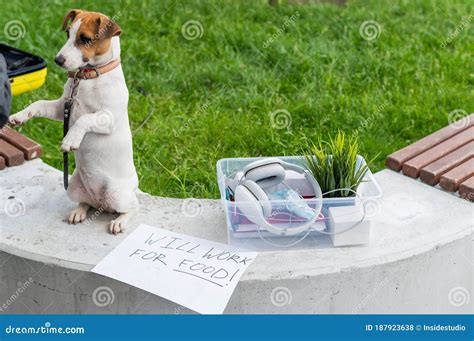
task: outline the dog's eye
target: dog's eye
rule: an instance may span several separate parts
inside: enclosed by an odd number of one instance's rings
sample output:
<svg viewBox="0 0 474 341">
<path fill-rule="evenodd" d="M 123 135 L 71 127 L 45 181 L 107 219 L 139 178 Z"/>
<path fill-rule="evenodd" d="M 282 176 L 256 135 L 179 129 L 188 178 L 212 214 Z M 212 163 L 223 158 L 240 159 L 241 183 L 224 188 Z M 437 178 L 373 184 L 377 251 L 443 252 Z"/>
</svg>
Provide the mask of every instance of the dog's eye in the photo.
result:
<svg viewBox="0 0 474 341">
<path fill-rule="evenodd" d="M 80 38 L 81 43 L 86 44 L 90 44 L 92 41 L 92 39 L 84 35 L 81 35 Z"/>
</svg>

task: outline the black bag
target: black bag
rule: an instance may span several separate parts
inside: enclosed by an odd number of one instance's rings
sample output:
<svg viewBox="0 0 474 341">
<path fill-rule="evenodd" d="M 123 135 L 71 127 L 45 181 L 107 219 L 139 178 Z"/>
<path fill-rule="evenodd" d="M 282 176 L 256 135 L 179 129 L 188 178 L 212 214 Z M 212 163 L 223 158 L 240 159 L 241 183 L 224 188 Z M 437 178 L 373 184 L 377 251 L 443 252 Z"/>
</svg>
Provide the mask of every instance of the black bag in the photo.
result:
<svg viewBox="0 0 474 341">
<path fill-rule="evenodd" d="M 0 56 L 0 128 L 4 126 L 7 121 L 10 112 L 11 104 L 11 95 L 10 82 L 9 78 L 7 74 L 7 65 L 5 59 L 1 53 Z"/>
</svg>

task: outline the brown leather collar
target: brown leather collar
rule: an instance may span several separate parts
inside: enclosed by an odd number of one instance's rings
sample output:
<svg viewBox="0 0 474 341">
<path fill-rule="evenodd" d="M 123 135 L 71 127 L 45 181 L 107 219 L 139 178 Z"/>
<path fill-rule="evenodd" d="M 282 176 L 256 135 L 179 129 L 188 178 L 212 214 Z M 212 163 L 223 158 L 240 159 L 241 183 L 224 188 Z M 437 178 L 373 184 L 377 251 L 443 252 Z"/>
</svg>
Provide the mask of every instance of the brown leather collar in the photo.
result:
<svg viewBox="0 0 474 341">
<path fill-rule="evenodd" d="M 115 59 L 104 65 L 99 67 L 85 68 L 78 69 L 77 71 L 69 71 L 68 74 L 69 78 L 88 79 L 93 79 L 98 77 L 102 74 L 106 73 L 113 70 L 114 69 L 118 66 L 119 66 L 121 62 L 120 59 Z"/>
</svg>

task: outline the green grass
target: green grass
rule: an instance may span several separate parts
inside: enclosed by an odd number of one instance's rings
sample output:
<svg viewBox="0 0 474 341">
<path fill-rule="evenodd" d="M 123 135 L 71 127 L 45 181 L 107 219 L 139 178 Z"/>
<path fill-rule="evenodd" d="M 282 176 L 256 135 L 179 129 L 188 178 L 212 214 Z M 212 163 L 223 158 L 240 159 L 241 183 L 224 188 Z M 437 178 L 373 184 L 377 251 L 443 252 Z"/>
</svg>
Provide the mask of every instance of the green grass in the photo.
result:
<svg viewBox="0 0 474 341">
<path fill-rule="evenodd" d="M 63 15 L 71 8 L 81 8 L 116 15 L 123 32 L 121 40 L 123 65 L 130 93 L 129 113 L 134 140 L 135 162 L 139 176 L 141 189 L 156 195 L 183 197 L 218 197 L 214 163 L 220 158 L 277 155 L 301 155 L 308 142 L 334 133 L 339 129 L 349 134 L 357 132 L 363 153 L 369 160 L 379 153 L 372 170 L 381 170 L 386 155 L 446 125 L 449 113 L 457 108 L 473 112 L 473 70 L 472 55 L 474 18 L 445 48 L 440 46 L 473 12 L 474 3 L 465 0 L 423 1 L 350 1 L 345 7 L 326 4 L 300 5 L 283 4 L 275 8 L 267 6 L 267 1 L 163 1 L 108 1 L 55 1 L 39 6 L 37 1 L 18 1 L 0 0 L 2 10 L 0 29 L 10 20 L 21 20 L 27 29 L 25 37 L 15 41 L 8 40 L 0 30 L 0 40 L 44 57 L 49 63 L 47 82 L 41 89 L 14 98 L 13 111 L 18 111 L 34 100 L 60 97 L 66 77 L 65 72 L 54 65 L 53 58 L 66 38 L 60 30 Z M 44 161 L 58 168 L 63 164 L 59 147 L 62 135 L 61 123 L 35 118 L 20 129 L 44 146 Z M 180 27 L 189 20 L 198 20 L 204 27 L 203 37 L 190 41 L 183 38 Z M 360 37 L 359 26 L 366 20 L 377 20 L 382 30 L 378 39 L 367 41 Z M 272 126 L 269 113 L 279 109 L 287 110 L 291 115 L 291 126 L 283 130 Z M 293 14 L 297 17 L 266 49 L 262 46 Z"/>
</svg>

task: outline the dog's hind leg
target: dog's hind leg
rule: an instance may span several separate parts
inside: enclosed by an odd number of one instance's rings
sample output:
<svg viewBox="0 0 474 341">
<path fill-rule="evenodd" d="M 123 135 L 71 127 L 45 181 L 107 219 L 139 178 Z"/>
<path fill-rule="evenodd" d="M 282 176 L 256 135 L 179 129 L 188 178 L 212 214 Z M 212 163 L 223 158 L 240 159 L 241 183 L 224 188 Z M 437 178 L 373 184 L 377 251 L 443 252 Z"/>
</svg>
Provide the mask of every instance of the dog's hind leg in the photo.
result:
<svg viewBox="0 0 474 341">
<path fill-rule="evenodd" d="M 117 218 L 111 221 L 109 227 L 109 232 L 115 235 L 123 231 L 126 227 L 130 219 L 139 209 L 139 203 L 135 191 L 128 186 L 124 186 L 117 190 L 109 192 L 109 198 L 110 208 L 116 212 L 120 214 Z"/>
<path fill-rule="evenodd" d="M 87 211 L 88 211 L 90 207 L 88 204 L 84 203 L 79 203 L 78 207 L 71 211 L 70 215 L 68 219 L 69 224 L 76 224 L 81 222 L 85 220 L 87 216 Z"/>
<path fill-rule="evenodd" d="M 136 207 L 128 212 L 124 213 L 122 213 L 115 219 L 110 222 L 109 229 L 110 233 L 117 235 L 119 233 L 123 231 L 126 227 L 130 219 L 138 210 Z"/>
</svg>

